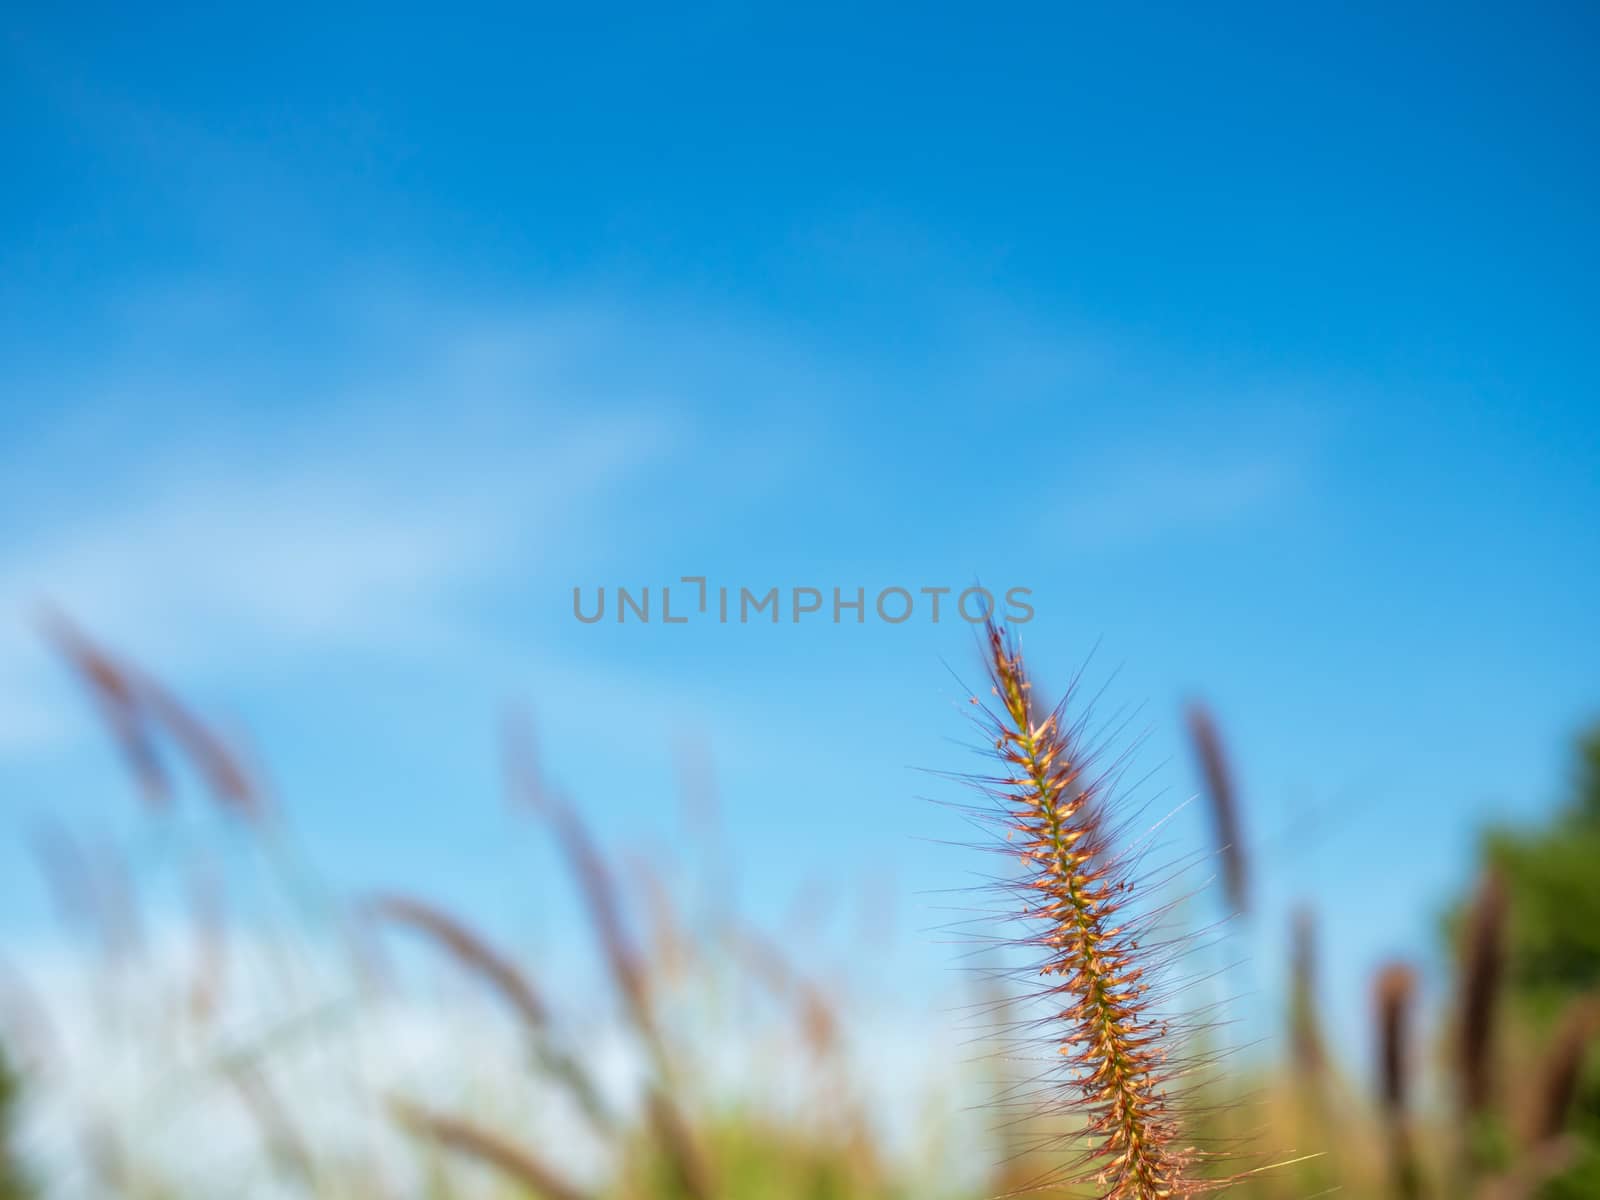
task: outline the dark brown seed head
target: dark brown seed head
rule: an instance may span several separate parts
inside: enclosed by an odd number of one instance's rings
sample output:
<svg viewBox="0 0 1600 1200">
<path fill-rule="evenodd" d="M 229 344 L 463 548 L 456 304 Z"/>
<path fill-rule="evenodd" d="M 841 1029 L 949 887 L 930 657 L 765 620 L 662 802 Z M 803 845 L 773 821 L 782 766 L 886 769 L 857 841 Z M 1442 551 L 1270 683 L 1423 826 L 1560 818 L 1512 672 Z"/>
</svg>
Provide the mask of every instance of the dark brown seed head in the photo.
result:
<svg viewBox="0 0 1600 1200">
<path fill-rule="evenodd" d="M 1295 1067 L 1301 1078 L 1310 1080 L 1320 1076 L 1326 1065 L 1326 1055 L 1316 1011 L 1315 944 L 1314 916 L 1309 908 L 1301 907 L 1295 911 L 1292 938 L 1291 1037 Z"/>
<path fill-rule="evenodd" d="M 1398 1116 L 1404 1113 L 1408 1100 L 1409 1028 L 1409 1012 L 1416 985 L 1415 972 L 1407 964 L 1395 963 L 1386 966 L 1379 972 L 1375 987 L 1379 1051 L 1379 1091 L 1381 1102 L 1391 1115 Z"/>
<path fill-rule="evenodd" d="M 1502 875 L 1492 868 L 1484 873 L 1473 904 L 1465 937 L 1457 1047 L 1463 1107 L 1469 1114 L 1484 1111 L 1491 1099 L 1492 1067 L 1492 1044 L 1496 1007 L 1504 965 L 1504 945 L 1508 895 Z"/>
<path fill-rule="evenodd" d="M 1529 1137 L 1530 1142 L 1536 1146 L 1552 1142 L 1560 1136 L 1568 1115 L 1589 1046 L 1600 1028 L 1600 998 L 1589 996 L 1573 1002 L 1565 1015 L 1541 1069 Z"/>
</svg>

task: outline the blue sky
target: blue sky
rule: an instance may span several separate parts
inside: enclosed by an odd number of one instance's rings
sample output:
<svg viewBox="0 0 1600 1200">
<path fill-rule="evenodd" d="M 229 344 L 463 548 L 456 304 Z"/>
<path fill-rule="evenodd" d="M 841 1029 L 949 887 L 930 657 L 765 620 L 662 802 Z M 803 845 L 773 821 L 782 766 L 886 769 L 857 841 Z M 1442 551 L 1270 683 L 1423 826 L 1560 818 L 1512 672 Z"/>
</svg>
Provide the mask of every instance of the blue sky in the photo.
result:
<svg viewBox="0 0 1600 1200">
<path fill-rule="evenodd" d="M 703 744 L 715 765 L 741 902 L 772 921 L 828 895 L 835 926 L 892 901 L 906 976 L 937 990 L 946 953 L 922 938 L 927 890 L 961 881 L 960 826 L 918 796 L 952 794 L 912 768 L 965 768 L 963 698 L 944 663 L 972 677 L 972 638 L 962 625 L 578 626 L 570 589 L 706 576 L 738 586 L 1030 586 L 1038 613 L 1025 640 L 1046 679 L 1084 663 L 1114 704 L 1137 705 L 1150 790 L 1177 804 L 1197 787 L 1177 729 L 1184 697 L 1209 697 L 1231 742 L 1259 855 L 1263 914 L 1247 938 L 1269 991 L 1288 904 L 1309 899 L 1325 921 L 1330 999 L 1359 1016 L 1364 975 L 1382 955 L 1430 953 L 1438 909 L 1466 877 L 1479 823 L 1546 813 L 1560 796 L 1570 735 L 1600 709 L 1600 470 L 1596 356 L 1595 16 L 1574 5 L 1508 11 L 1143 8 L 1079 15 L 1035 5 L 997 14 L 715 7 L 694 14 L 384 7 L 242 12 L 9 9 L 0 28 L 0 143 L 12 168 L 0 196 L 0 798 L 19 831 L 42 812 L 83 827 L 124 827 L 132 804 L 110 754 L 28 625 L 41 600 L 55 601 L 251 737 L 315 859 L 349 887 L 406 881 L 507 928 L 531 921 L 561 939 L 552 863 L 536 838 L 509 837 L 498 795 L 495 726 L 510 699 L 534 710 L 553 761 L 612 846 L 689 860 L 673 799 L 675 747 Z M 17 838 L 0 853 L 11 928 L 37 928 L 45 909 Z M 1204 820 L 1184 813 L 1178 840 L 1203 845 Z"/>
</svg>

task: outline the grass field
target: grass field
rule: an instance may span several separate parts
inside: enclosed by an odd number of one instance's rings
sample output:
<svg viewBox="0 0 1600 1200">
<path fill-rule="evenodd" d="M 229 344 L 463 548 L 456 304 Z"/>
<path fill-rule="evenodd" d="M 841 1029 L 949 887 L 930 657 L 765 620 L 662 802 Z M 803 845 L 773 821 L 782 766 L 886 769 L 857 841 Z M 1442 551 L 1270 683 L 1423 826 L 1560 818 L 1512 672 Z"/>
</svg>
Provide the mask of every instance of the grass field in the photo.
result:
<svg viewBox="0 0 1600 1200">
<path fill-rule="evenodd" d="M 1311 910 L 1282 918 L 1293 1002 L 1283 1016 L 1283 1062 L 1238 1046 L 1225 989 L 1214 988 L 1224 944 L 1180 897 L 1214 873 L 1231 909 L 1250 904 L 1223 735 L 1202 708 L 1188 717 L 1219 835 L 1216 846 L 1155 851 L 1149 815 L 1120 805 L 1118 748 L 1092 745 L 1077 697 L 1036 698 L 1016 644 L 990 629 L 986 694 L 972 697 L 982 769 L 962 775 L 976 861 L 988 879 L 957 926 L 978 970 L 952 974 L 952 1028 L 902 1060 L 924 1069 L 900 1079 L 878 1047 L 894 1020 L 728 907 L 689 917 L 692 880 L 663 881 L 644 862 L 618 863 L 591 836 L 582 797 L 541 776 L 526 728 L 506 733 L 508 801 L 559 847 L 594 950 L 582 988 L 405 889 L 344 897 L 318 881 L 253 771 L 221 735 L 155 679 L 63 623 L 51 637 L 101 713 L 148 811 L 149 841 L 115 848 L 57 827 L 40 838 L 40 865 L 83 952 L 58 979 L 6 979 L 7 1111 L 12 1149 L 0 1196 L 510 1197 L 837 1200 L 1034 1194 L 1132 1200 L 1211 1194 L 1264 1198 L 1594 1196 L 1594 1007 L 1582 977 L 1534 1015 L 1508 1001 L 1512 930 L 1529 910 L 1505 874 L 1491 870 L 1457 922 L 1459 984 L 1446 1013 L 1421 1011 L 1411 967 L 1394 962 L 1372 981 L 1373 1073 L 1333 1060 L 1322 1030 Z M 155 935 L 139 926 L 145 889 L 185 897 L 187 924 Z M 212 801 L 204 824 L 173 816 L 186 778 Z M 248 877 L 264 900 L 243 920 L 223 902 Z M 1594 884 L 1579 861 L 1573 904 L 1592 903 Z"/>
</svg>

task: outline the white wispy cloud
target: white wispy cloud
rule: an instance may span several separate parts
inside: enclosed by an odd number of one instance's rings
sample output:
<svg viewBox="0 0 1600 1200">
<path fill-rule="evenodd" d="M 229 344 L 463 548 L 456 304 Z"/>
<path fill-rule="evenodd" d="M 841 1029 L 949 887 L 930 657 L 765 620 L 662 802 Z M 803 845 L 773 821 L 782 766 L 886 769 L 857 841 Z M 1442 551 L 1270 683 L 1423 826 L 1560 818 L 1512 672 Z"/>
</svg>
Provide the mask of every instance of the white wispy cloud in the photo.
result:
<svg viewBox="0 0 1600 1200">
<path fill-rule="evenodd" d="M 411 342 L 389 354 L 371 349 L 327 372 L 340 380 L 318 406 L 238 414 L 236 426 L 213 434 L 187 394 L 174 399 L 163 376 L 141 380 L 127 362 L 107 362 L 101 374 L 76 379 L 83 402 L 35 442 L 7 497 L 18 524 L 0 550 L 0 754 L 61 738 L 72 726 L 33 622 L 42 606 L 60 607 L 103 638 L 165 668 L 221 672 L 336 648 L 426 653 L 470 636 L 469 603 L 494 581 L 537 573 L 553 554 L 578 555 L 617 498 L 680 449 L 678 418 L 669 405 L 641 406 L 597 377 L 578 395 L 534 315 L 476 319 L 411 314 L 397 331 Z M 199 350 L 184 388 L 196 390 L 248 365 Z M 152 418 L 129 433 L 119 411 L 97 412 L 107 395 L 136 400 Z M 88 444 L 82 431 L 100 426 L 117 432 Z M 64 478 L 71 488 L 40 486 Z"/>
</svg>

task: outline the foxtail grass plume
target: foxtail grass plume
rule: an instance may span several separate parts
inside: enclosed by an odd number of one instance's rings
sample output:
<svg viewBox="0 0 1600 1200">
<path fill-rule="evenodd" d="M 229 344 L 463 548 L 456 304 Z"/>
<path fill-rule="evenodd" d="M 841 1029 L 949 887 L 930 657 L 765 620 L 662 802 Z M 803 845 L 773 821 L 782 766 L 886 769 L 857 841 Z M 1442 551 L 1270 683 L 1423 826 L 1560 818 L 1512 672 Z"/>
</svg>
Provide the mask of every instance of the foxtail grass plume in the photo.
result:
<svg viewBox="0 0 1600 1200">
<path fill-rule="evenodd" d="M 157 811 L 169 805 L 174 787 L 157 748 L 157 737 L 163 733 L 201 779 L 215 804 L 239 817 L 258 822 L 266 816 L 267 796 L 256 774 L 247 767 L 239 751 L 156 680 L 92 641 L 60 613 L 50 612 L 42 621 L 43 632 L 98 706 L 140 787 L 147 806 Z"/>
<path fill-rule="evenodd" d="M 980 782 L 999 802 L 1011 852 L 1020 858 L 1023 875 L 1013 892 L 1021 898 L 1020 918 L 1033 932 L 1022 943 L 1041 951 L 1040 973 L 1049 980 L 1040 991 L 1056 1009 L 1045 1034 L 1068 1066 L 1057 1102 L 1084 1118 L 1084 1143 L 1068 1162 L 1032 1187 L 1094 1183 L 1102 1200 L 1162 1200 L 1195 1195 L 1212 1187 L 1192 1173 L 1200 1155 L 1186 1143 L 1167 1090 L 1176 1068 L 1170 1056 L 1168 1024 L 1152 1010 L 1150 965 L 1138 939 L 1145 925 L 1126 908 L 1139 892 L 1128 856 L 1115 847 L 1107 816 L 1108 777 L 1091 775 L 1080 728 L 1067 724 L 1064 701 L 1054 708 L 1039 702 L 1014 640 L 991 621 L 987 629 L 986 665 L 996 705 L 982 705 L 982 724 L 1004 769 L 999 778 Z"/>
<path fill-rule="evenodd" d="M 725 935 L 734 956 L 780 1001 L 791 1005 L 795 1010 L 806 1047 L 816 1062 L 831 1059 L 841 1052 L 839 1021 L 833 1001 L 821 987 L 797 972 L 776 943 L 752 928 L 730 925 Z"/>
<path fill-rule="evenodd" d="M 682 1191 L 693 1200 L 712 1200 L 718 1190 L 711 1166 L 675 1095 L 676 1072 L 656 1015 L 647 966 L 628 931 L 612 871 L 575 806 L 548 784 L 540 770 L 530 727 L 515 716 L 506 725 L 506 781 L 512 798 L 545 817 L 574 875 L 600 949 L 632 1023 L 649 1051 L 657 1078 L 647 1096 L 647 1114 L 657 1140 L 675 1172 Z"/>
<path fill-rule="evenodd" d="M 1582 996 L 1570 1004 L 1543 1059 L 1536 1070 L 1523 1135 L 1522 1153 L 1503 1174 L 1485 1179 L 1476 1192 L 1475 1200 L 1527 1200 L 1545 1193 L 1545 1184 L 1569 1169 L 1583 1152 L 1583 1139 L 1566 1129 L 1588 1051 L 1600 1027 L 1600 996 Z"/>
<path fill-rule="evenodd" d="M 1570 1110 L 1587 1053 L 1600 1028 L 1600 997 L 1588 996 L 1574 1001 L 1567 1010 L 1538 1076 L 1537 1089 L 1528 1140 L 1535 1147 L 1553 1142 L 1560 1137 Z"/>
<path fill-rule="evenodd" d="M 1327 1068 L 1327 1054 L 1317 1013 L 1316 986 L 1315 919 L 1311 908 L 1301 907 L 1295 911 L 1292 925 L 1290 1038 L 1295 1071 L 1304 1086 L 1317 1088 Z"/>
<path fill-rule="evenodd" d="M 371 916 L 415 931 L 443 949 L 459 967 L 485 981 L 505 1001 L 522 1022 L 540 1065 L 565 1087 L 594 1127 L 606 1133 L 615 1127 L 615 1118 L 590 1074 L 579 1061 L 551 1038 L 549 1006 L 526 972 L 458 918 L 421 899 L 405 895 L 385 894 L 372 898 L 366 907 Z"/>
<path fill-rule="evenodd" d="M 431 1112 L 407 1101 L 396 1099 L 391 1101 L 391 1110 L 397 1122 L 412 1133 L 429 1139 L 454 1152 L 491 1168 L 532 1195 L 549 1200 L 590 1200 L 589 1195 L 564 1179 L 534 1153 L 506 1136 L 459 1117 Z"/>
<path fill-rule="evenodd" d="M 1378 1040 L 1378 1086 L 1387 1139 L 1392 1192 L 1402 1200 L 1413 1200 L 1423 1194 L 1422 1176 L 1412 1142 L 1409 1113 L 1411 1036 L 1410 1031 L 1411 1008 L 1416 988 L 1416 973 L 1406 964 L 1394 963 L 1384 967 L 1378 974 L 1374 991 Z"/>
<path fill-rule="evenodd" d="M 1232 912 L 1242 914 L 1248 911 L 1247 873 L 1234 780 L 1216 723 L 1209 709 L 1196 701 L 1188 706 L 1186 717 L 1191 740 L 1212 812 L 1214 828 L 1223 874 L 1224 895 Z"/>
<path fill-rule="evenodd" d="M 222 1074 L 231 1084 L 258 1131 L 268 1156 L 282 1174 L 291 1179 L 300 1187 L 314 1191 L 318 1184 L 319 1174 L 315 1158 L 291 1116 L 259 1067 L 247 1059 L 237 1059 L 224 1064 Z"/>
<path fill-rule="evenodd" d="M 1405 1113 L 1409 1100 L 1410 1008 L 1416 985 L 1415 972 L 1406 964 L 1394 963 L 1386 966 L 1379 972 L 1375 987 L 1378 1029 L 1379 1071 L 1379 1098 L 1384 1109 L 1391 1113 Z"/>
<path fill-rule="evenodd" d="M 99 711 L 138 786 L 146 806 L 155 812 L 168 807 L 174 788 L 156 746 L 149 716 L 140 698 L 139 681 L 131 669 L 84 636 L 62 615 L 49 611 L 41 620 L 42 632 L 71 669 Z"/>
<path fill-rule="evenodd" d="M 529 978 L 515 964 L 462 922 L 431 903 L 409 896 L 394 894 L 381 894 L 370 899 L 366 909 L 373 917 L 417 931 L 447 951 L 459 965 L 484 979 L 500 994 L 529 1028 L 543 1030 L 549 1019 L 547 1005 Z"/>
<path fill-rule="evenodd" d="M 1462 1109 L 1469 1116 L 1484 1112 L 1492 1097 L 1492 1044 L 1497 1003 L 1505 961 L 1505 932 L 1508 903 L 1504 879 L 1498 871 L 1490 867 L 1479 884 L 1466 931 L 1457 1040 Z"/>
</svg>

